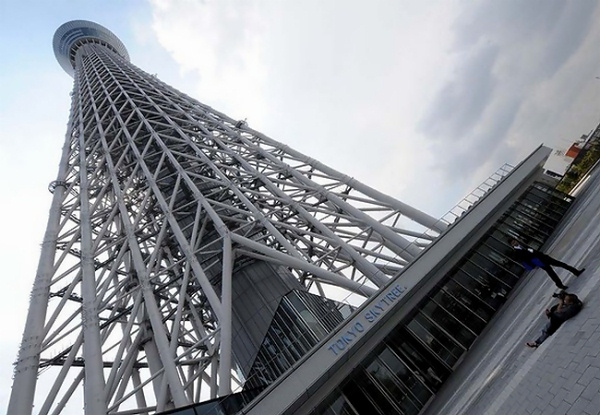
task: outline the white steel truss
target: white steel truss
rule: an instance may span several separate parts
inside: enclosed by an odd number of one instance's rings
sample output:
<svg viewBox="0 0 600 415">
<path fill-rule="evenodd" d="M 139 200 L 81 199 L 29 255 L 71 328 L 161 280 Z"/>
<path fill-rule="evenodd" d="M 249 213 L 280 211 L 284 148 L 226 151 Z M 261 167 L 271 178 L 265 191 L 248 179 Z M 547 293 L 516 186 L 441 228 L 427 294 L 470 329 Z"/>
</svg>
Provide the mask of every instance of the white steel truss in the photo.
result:
<svg viewBox="0 0 600 415">
<path fill-rule="evenodd" d="M 231 288 L 234 271 L 256 259 L 287 267 L 307 290 L 324 296 L 371 295 L 392 276 L 396 274 L 445 228 L 439 221 L 291 149 L 181 93 L 131 64 L 124 56 L 102 42 L 80 40 L 72 56 L 75 78 L 70 120 L 57 179 L 51 185 L 53 198 L 22 345 L 15 367 L 15 380 L 9 410 L 16 414 L 38 413 L 55 415 L 71 405 L 85 404 L 85 414 L 154 413 L 227 394 L 240 386 L 231 357 Z"/>
</svg>

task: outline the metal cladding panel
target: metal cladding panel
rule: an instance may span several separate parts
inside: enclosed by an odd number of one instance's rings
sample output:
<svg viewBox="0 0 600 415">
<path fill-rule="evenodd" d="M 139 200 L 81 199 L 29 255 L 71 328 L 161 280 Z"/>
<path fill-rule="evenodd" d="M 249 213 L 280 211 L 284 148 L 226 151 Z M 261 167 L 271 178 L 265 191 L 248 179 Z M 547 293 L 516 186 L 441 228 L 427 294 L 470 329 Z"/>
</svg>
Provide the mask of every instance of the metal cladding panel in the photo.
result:
<svg viewBox="0 0 600 415">
<path fill-rule="evenodd" d="M 243 373 L 247 375 L 265 336 L 281 300 L 286 294 L 295 289 L 302 290 L 304 289 L 288 270 L 280 266 L 276 266 L 260 261 L 258 261 L 233 274 L 233 332 L 232 345 L 235 358 Z"/>
</svg>

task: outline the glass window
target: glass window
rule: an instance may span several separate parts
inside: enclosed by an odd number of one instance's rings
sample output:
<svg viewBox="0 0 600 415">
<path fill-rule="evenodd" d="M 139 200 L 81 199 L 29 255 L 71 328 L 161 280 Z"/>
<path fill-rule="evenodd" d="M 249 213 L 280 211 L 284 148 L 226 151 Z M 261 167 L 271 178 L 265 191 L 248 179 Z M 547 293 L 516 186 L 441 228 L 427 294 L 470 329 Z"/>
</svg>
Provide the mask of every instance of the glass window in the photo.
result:
<svg viewBox="0 0 600 415">
<path fill-rule="evenodd" d="M 403 414 L 407 415 L 418 414 L 421 405 L 414 402 L 409 395 L 409 393 L 406 387 L 400 383 L 397 377 L 393 375 L 389 368 L 382 364 L 379 359 L 375 359 L 366 367 L 366 371 L 377 384 L 380 388 L 386 391 L 386 395 L 393 399 L 394 404 L 400 408 Z M 402 371 L 401 376 L 406 376 L 407 370 L 405 367 L 401 369 Z"/>
<path fill-rule="evenodd" d="M 446 333 L 421 314 L 419 313 L 406 325 L 411 333 L 423 343 L 444 362 L 452 368 L 466 349 L 453 339 Z"/>
<path fill-rule="evenodd" d="M 497 278 L 483 267 L 486 264 L 473 261 L 469 259 L 460 265 L 460 269 L 464 271 L 472 277 L 484 282 L 495 292 L 506 294 L 506 290 L 511 288 L 511 286 L 503 281 Z"/>
<path fill-rule="evenodd" d="M 542 198 L 548 202 L 552 208 L 554 210 L 562 216 L 570 206 L 570 202 L 569 202 L 558 197 L 552 193 L 547 191 L 543 191 L 536 187 L 532 187 L 530 192 L 535 195 Z"/>
<path fill-rule="evenodd" d="M 523 205 L 527 206 L 534 211 L 541 213 L 550 218 L 557 223 L 561 219 L 562 215 L 561 213 L 557 212 L 556 206 L 552 204 L 549 200 L 542 198 L 535 194 L 530 192 L 531 193 L 526 194 L 524 198 L 520 201 Z"/>
<path fill-rule="evenodd" d="M 453 279 L 449 279 L 442 288 L 446 292 L 462 303 L 471 310 L 478 316 L 486 322 L 490 320 L 495 310 L 489 305 L 471 291 L 471 289 L 464 287 L 459 283 Z"/>
<path fill-rule="evenodd" d="M 575 198 L 566 194 L 544 184 L 539 182 L 532 185 L 532 190 L 538 194 L 548 194 L 552 201 L 554 203 L 562 207 L 566 211 Z"/>
<path fill-rule="evenodd" d="M 494 235 L 498 240 L 506 244 L 510 249 L 510 242 L 512 239 L 516 239 L 527 244 L 528 245 L 536 248 L 542 245 L 544 241 L 549 235 L 539 228 L 528 225 L 516 220 L 511 216 L 506 218 L 505 222 L 499 224 L 497 227 L 501 233 L 495 232 Z"/>
<path fill-rule="evenodd" d="M 393 374 L 395 378 L 399 380 L 403 386 L 409 393 L 409 398 L 416 403 L 415 408 L 424 406 L 431 397 L 433 392 L 425 386 L 424 380 L 421 376 L 417 376 L 415 372 L 396 354 L 389 348 L 385 347 L 379 355 L 378 357 L 381 361 L 389 370 Z M 401 409 L 406 413 L 407 412 L 401 405 Z"/>
<path fill-rule="evenodd" d="M 483 319 L 455 296 L 451 295 L 443 289 L 441 289 L 431 298 L 438 304 L 439 304 L 447 311 L 451 314 L 465 326 L 474 333 L 478 334 L 482 331 L 487 322 Z"/>
<path fill-rule="evenodd" d="M 360 414 L 401 415 L 391 404 L 379 388 L 375 386 L 372 380 L 363 370 L 358 370 L 343 387 L 343 392 L 350 403 L 356 410 Z"/>
<path fill-rule="evenodd" d="M 214 401 L 214 402 L 196 407 L 195 412 L 193 408 L 186 411 L 190 411 L 188 412 L 177 413 L 177 415 L 226 415 L 222 409 L 219 401 Z"/>
<path fill-rule="evenodd" d="M 534 211 L 521 204 L 516 204 L 514 212 L 511 213 L 511 217 L 515 219 L 515 222 L 518 222 L 528 226 L 533 229 L 537 229 L 538 231 L 548 235 L 552 232 L 556 224 L 556 222 L 544 215 Z"/>
<path fill-rule="evenodd" d="M 173 413 L 173 415 L 193 415 L 200 414 L 202 415 L 206 412 L 197 412 L 192 408 L 188 408 Z M 215 412 L 211 410 L 212 413 L 219 414 L 219 412 Z M 213 409 L 215 408 L 210 408 Z"/>
<path fill-rule="evenodd" d="M 511 288 L 517 283 L 518 279 L 515 275 L 508 271 L 500 264 L 492 260 L 489 255 L 493 256 L 496 254 L 492 250 L 480 244 L 477 249 L 470 258 L 470 260 L 477 264 L 477 265 L 495 278 L 501 281 L 509 287 L 507 288 Z"/>
<path fill-rule="evenodd" d="M 477 336 L 470 330 L 455 316 L 451 314 L 440 305 L 434 301 L 430 301 L 421 306 L 421 312 L 434 322 L 453 338 L 456 339 L 466 350 L 470 346 Z"/>
<path fill-rule="evenodd" d="M 360 415 L 354 409 L 351 404 L 347 401 L 343 393 L 337 390 L 327 399 L 327 401 L 314 411 L 313 410 L 312 414 L 317 415 Z M 334 400 L 331 402 L 329 401 Z"/>
<path fill-rule="evenodd" d="M 458 268 L 454 273 L 452 277 L 452 280 L 464 287 L 469 291 L 473 293 L 490 307 L 494 310 L 496 310 L 503 304 L 504 300 L 501 290 L 498 290 L 499 286 L 494 280 L 491 285 L 488 280 L 482 277 L 478 274 L 472 275 Z"/>
<path fill-rule="evenodd" d="M 536 222 L 542 222 L 550 228 L 554 229 L 560 219 L 560 215 L 557 215 L 553 212 L 549 210 L 536 205 L 531 204 L 531 202 L 527 200 L 523 200 L 517 208 L 518 211 L 530 217 L 530 219 Z"/>
<path fill-rule="evenodd" d="M 502 241 L 498 240 L 497 235 L 499 235 L 499 231 L 494 231 L 490 237 L 484 240 L 482 244 L 478 248 L 478 252 L 489 257 L 502 266 L 502 267 L 513 275 L 515 279 L 518 279 L 523 272 L 522 266 L 513 259 L 514 253 L 512 247 L 508 246 Z"/>
<path fill-rule="evenodd" d="M 386 340 L 388 347 L 404 361 L 432 392 L 437 390 L 443 381 L 448 377 L 451 372 L 450 367 L 409 331 L 403 327 L 399 327 L 390 334 Z"/>
</svg>

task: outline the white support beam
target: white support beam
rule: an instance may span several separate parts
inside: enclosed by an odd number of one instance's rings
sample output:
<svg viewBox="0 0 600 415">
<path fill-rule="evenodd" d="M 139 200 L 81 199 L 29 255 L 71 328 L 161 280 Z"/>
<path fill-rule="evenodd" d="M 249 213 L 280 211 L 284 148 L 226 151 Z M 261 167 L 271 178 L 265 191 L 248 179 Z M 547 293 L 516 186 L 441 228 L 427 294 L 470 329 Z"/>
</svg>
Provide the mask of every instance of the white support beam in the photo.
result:
<svg viewBox="0 0 600 415">
<path fill-rule="evenodd" d="M 219 382 L 218 395 L 222 397 L 231 393 L 232 347 L 232 275 L 233 261 L 231 237 L 228 232 L 223 239 L 223 252 L 222 289 L 221 297 L 222 307 L 222 314 L 220 322 L 220 341 Z"/>
<path fill-rule="evenodd" d="M 51 282 L 53 275 L 54 263 L 61 212 L 61 206 L 65 193 L 64 184 L 55 187 L 46 228 L 41 249 L 41 253 L 31 294 L 30 304 L 23 336 L 14 370 L 14 380 L 7 410 L 10 413 L 28 415 L 32 412 L 40 359 L 41 346 L 44 340 L 44 325 L 47 309 Z M 71 128 L 69 128 L 63 148 L 57 178 L 57 183 L 65 183 L 70 149 Z"/>
<path fill-rule="evenodd" d="M 254 250 L 263 254 L 274 258 L 289 266 L 304 270 L 313 274 L 333 284 L 338 285 L 358 294 L 368 297 L 376 293 L 377 290 L 351 280 L 338 274 L 328 271 L 309 263 L 301 261 L 284 253 L 269 248 L 262 244 L 253 241 L 240 235 L 232 234 L 231 237 L 233 241 L 241 245 Z"/>
</svg>

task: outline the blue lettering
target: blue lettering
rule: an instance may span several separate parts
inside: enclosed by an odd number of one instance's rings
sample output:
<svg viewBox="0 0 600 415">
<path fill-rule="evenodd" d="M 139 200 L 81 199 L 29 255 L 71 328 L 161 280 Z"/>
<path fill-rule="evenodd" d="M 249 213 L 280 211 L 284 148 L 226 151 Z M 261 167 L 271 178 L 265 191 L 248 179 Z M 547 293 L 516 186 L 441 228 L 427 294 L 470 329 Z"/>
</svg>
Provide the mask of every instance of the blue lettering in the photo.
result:
<svg viewBox="0 0 600 415">
<path fill-rule="evenodd" d="M 398 285 L 394 287 L 392 291 L 396 297 L 400 297 L 403 292 L 404 294 L 405 288 L 403 287 L 401 287 Z"/>
<path fill-rule="evenodd" d="M 336 356 L 350 344 L 354 339 L 358 338 L 358 333 L 361 333 L 365 331 L 365 328 L 361 322 L 356 322 L 353 326 L 349 328 L 346 332 L 332 344 L 327 348 Z M 365 319 L 370 322 L 374 321 L 376 317 L 374 317 L 370 311 L 365 314 Z"/>
</svg>

